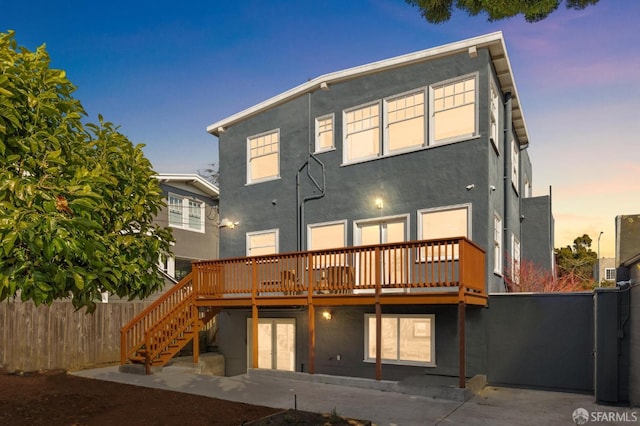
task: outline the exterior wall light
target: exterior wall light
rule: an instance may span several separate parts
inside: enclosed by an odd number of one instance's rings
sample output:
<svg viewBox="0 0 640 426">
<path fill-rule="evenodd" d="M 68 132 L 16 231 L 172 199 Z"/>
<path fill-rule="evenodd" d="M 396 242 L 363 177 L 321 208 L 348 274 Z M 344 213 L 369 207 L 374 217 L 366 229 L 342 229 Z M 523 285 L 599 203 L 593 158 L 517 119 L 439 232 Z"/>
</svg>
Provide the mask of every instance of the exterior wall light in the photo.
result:
<svg viewBox="0 0 640 426">
<path fill-rule="evenodd" d="M 325 320 L 329 320 L 332 319 L 332 312 L 330 310 L 326 310 L 322 312 L 322 316 Z"/>
<path fill-rule="evenodd" d="M 223 219 L 222 219 L 218 226 L 220 228 L 225 228 L 234 229 L 239 223 L 238 221 L 234 222 L 228 219 L 229 218 L 225 218 Z"/>
<path fill-rule="evenodd" d="M 375 205 L 377 209 L 382 209 L 383 207 L 383 202 L 382 198 L 376 198 L 375 201 Z"/>
</svg>

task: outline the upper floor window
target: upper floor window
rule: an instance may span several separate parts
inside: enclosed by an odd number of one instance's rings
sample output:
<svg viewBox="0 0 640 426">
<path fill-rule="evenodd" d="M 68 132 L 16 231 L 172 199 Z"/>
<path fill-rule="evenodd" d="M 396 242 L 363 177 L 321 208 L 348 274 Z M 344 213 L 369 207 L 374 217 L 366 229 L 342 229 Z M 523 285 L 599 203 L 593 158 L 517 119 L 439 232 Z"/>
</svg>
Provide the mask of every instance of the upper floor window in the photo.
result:
<svg viewBox="0 0 640 426">
<path fill-rule="evenodd" d="M 247 183 L 254 183 L 267 180 L 275 179 L 279 177 L 279 130 L 275 130 L 269 132 L 250 137 L 247 139 Z"/>
<path fill-rule="evenodd" d="M 315 152 L 322 152 L 334 149 L 335 148 L 334 141 L 334 114 L 328 115 L 316 118 L 315 123 L 316 128 L 315 135 L 316 133 L 315 146 Z"/>
<path fill-rule="evenodd" d="M 515 284 L 519 284 L 520 282 L 521 260 L 521 256 L 520 249 L 521 251 L 520 242 L 512 233 L 512 260 L 511 271 L 512 279 Z"/>
<path fill-rule="evenodd" d="M 460 139 L 466 137 L 474 136 L 477 130 L 476 121 L 476 75 L 446 82 L 442 84 L 431 86 L 432 100 L 431 128 L 432 144 L 436 144 Z"/>
<path fill-rule="evenodd" d="M 425 145 L 425 135 L 426 129 L 424 115 L 425 117 L 425 104 L 424 106 L 425 94 L 423 89 L 419 91 L 387 99 L 385 103 L 386 119 L 386 152 L 404 151 L 421 147 Z"/>
<path fill-rule="evenodd" d="M 203 202 L 199 200 L 174 194 L 169 194 L 168 199 L 169 221 L 169 226 L 179 228 L 200 232 L 204 232 L 205 228 L 204 223 L 205 214 L 204 213 L 205 206 Z"/>
<path fill-rule="evenodd" d="M 511 154 L 512 167 L 511 178 L 514 189 L 519 193 L 519 148 L 517 143 L 513 139 L 511 142 L 511 146 L 512 156 Z"/>
<path fill-rule="evenodd" d="M 380 102 L 375 103 L 345 111 L 343 119 L 344 125 L 344 162 L 348 163 L 376 157 L 380 154 Z"/>
<path fill-rule="evenodd" d="M 345 247 L 347 234 L 347 220 L 330 222 L 308 225 L 308 249 L 312 251 Z M 339 265 L 345 265 L 346 261 L 344 253 L 333 253 L 313 256 L 314 262 L 314 268 Z"/>
<path fill-rule="evenodd" d="M 499 138 L 500 134 L 499 117 L 499 107 L 500 103 L 498 91 L 492 79 L 490 86 L 490 132 L 489 136 L 492 143 L 495 149 L 499 152 Z"/>
<path fill-rule="evenodd" d="M 246 235 L 246 240 L 247 256 L 253 256 L 273 254 L 278 253 L 278 237 L 279 233 L 278 229 L 273 229 L 271 230 L 253 232 L 248 232 Z"/>
<path fill-rule="evenodd" d="M 429 240 L 462 237 L 470 238 L 470 221 L 469 223 L 471 205 L 466 204 L 418 211 L 418 233 L 423 240 Z M 459 255 L 459 247 L 458 243 L 445 245 L 428 247 L 427 254 L 421 254 L 422 260 L 436 260 L 443 257 L 457 259 Z"/>
<path fill-rule="evenodd" d="M 500 275 L 502 274 L 502 222 L 500 217 L 496 214 L 494 214 L 494 273 Z"/>
</svg>

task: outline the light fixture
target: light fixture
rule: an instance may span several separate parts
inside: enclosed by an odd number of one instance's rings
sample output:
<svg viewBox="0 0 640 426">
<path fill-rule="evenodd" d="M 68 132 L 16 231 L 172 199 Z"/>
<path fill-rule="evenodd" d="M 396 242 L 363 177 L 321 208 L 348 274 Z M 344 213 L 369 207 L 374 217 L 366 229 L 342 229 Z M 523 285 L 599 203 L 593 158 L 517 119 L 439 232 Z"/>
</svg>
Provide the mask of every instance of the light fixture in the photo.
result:
<svg viewBox="0 0 640 426">
<path fill-rule="evenodd" d="M 238 221 L 234 222 L 228 219 L 229 218 L 225 218 L 223 219 L 222 219 L 218 226 L 220 228 L 225 228 L 234 229 L 239 223 Z"/>
<path fill-rule="evenodd" d="M 377 209 L 382 209 L 383 207 L 383 202 L 382 198 L 379 197 L 375 199 L 375 205 Z"/>
<path fill-rule="evenodd" d="M 494 185 L 490 185 L 490 190 L 492 191 L 496 191 L 496 187 Z"/>
<path fill-rule="evenodd" d="M 328 320 L 332 319 L 332 312 L 329 310 L 324 310 L 322 313 L 322 317 L 326 320 Z"/>
<path fill-rule="evenodd" d="M 476 184 L 470 184 L 466 186 L 466 188 L 465 186 L 466 190 L 470 191 L 470 190 L 474 189 L 475 185 Z"/>
</svg>

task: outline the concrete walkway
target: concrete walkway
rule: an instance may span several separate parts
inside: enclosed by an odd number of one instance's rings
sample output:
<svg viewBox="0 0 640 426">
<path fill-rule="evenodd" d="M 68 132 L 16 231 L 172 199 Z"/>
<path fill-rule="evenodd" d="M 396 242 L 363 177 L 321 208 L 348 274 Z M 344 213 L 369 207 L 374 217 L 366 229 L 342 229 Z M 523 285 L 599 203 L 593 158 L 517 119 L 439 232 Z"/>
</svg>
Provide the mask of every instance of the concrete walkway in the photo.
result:
<svg viewBox="0 0 640 426">
<path fill-rule="evenodd" d="M 119 372 L 118 366 L 97 369 L 85 370 L 72 373 L 77 376 L 200 395 L 234 401 L 285 409 L 296 407 L 300 410 L 329 413 L 334 409 L 341 416 L 370 420 L 378 426 L 409 425 L 575 425 L 572 416 L 575 409 L 582 408 L 587 410 L 591 425 L 596 418 L 602 420 L 600 424 L 640 424 L 640 408 L 597 406 L 592 395 L 588 395 L 487 386 L 468 401 L 460 402 L 406 394 L 299 380 L 252 373 L 231 377 L 224 377 L 196 374 L 189 368 L 174 366 L 165 367 L 161 372 L 149 376 Z M 637 421 L 624 423 L 623 419 Z"/>
</svg>

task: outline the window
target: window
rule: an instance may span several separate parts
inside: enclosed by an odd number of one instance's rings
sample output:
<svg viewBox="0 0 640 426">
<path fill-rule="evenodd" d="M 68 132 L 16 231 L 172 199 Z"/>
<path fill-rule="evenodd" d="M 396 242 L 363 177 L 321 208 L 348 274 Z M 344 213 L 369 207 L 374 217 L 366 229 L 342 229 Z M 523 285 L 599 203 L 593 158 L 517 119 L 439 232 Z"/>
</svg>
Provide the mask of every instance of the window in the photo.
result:
<svg viewBox="0 0 640 426">
<path fill-rule="evenodd" d="M 428 240 L 459 237 L 465 237 L 470 238 L 470 205 L 459 205 L 433 209 L 427 209 L 418 211 L 418 235 L 423 240 Z M 449 246 L 429 247 L 424 259 L 425 254 L 421 254 L 422 260 L 437 260 L 443 255 L 447 258 L 457 259 L 459 255 L 459 245 L 454 243 L 453 247 Z M 454 250 L 452 254 L 450 250 Z"/>
<path fill-rule="evenodd" d="M 528 176 L 525 173 L 524 178 L 524 198 L 528 198 L 532 196 L 532 186 Z"/>
<path fill-rule="evenodd" d="M 424 103 L 425 95 L 424 90 L 411 93 L 386 100 L 385 104 L 386 116 L 386 130 L 385 153 L 389 152 L 404 151 L 421 147 L 425 145 L 425 119 L 424 121 L 425 107 Z"/>
<path fill-rule="evenodd" d="M 308 250 L 319 250 L 344 247 L 346 244 L 346 220 L 344 221 L 308 225 Z"/>
<path fill-rule="evenodd" d="M 252 183 L 279 178 L 279 130 L 275 130 L 248 138 L 247 143 L 247 157 L 248 161 L 247 174 L 247 182 Z"/>
<path fill-rule="evenodd" d="M 616 269 L 614 268 L 605 268 L 605 278 L 603 278 L 607 281 L 615 281 L 616 277 Z"/>
<path fill-rule="evenodd" d="M 492 143 L 495 149 L 499 152 L 499 137 L 500 133 L 499 116 L 499 105 L 500 103 L 498 91 L 492 79 L 490 87 L 490 132 L 489 136 Z"/>
<path fill-rule="evenodd" d="M 428 366 L 435 366 L 435 332 L 434 315 L 385 315 L 381 319 L 381 358 L 383 362 L 388 363 L 404 364 Z M 376 316 L 368 314 L 365 317 L 365 361 L 371 362 L 376 360 Z"/>
<path fill-rule="evenodd" d="M 270 230 L 246 233 L 246 238 L 247 256 L 253 256 L 273 254 L 278 253 L 278 229 Z"/>
<path fill-rule="evenodd" d="M 511 142 L 511 147 L 512 154 L 511 158 L 512 164 L 512 171 L 511 176 L 512 184 L 517 193 L 519 190 L 519 148 L 517 143 L 513 139 Z"/>
<path fill-rule="evenodd" d="M 376 103 L 345 111 L 343 120 L 344 124 L 344 162 L 349 163 L 361 160 L 377 157 L 380 153 L 380 104 Z"/>
<path fill-rule="evenodd" d="M 512 263 L 511 268 L 512 278 L 514 283 L 519 284 L 520 280 L 520 269 L 521 265 L 520 250 L 520 241 L 512 233 Z"/>
<path fill-rule="evenodd" d="M 316 128 L 315 135 L 316 133 L 315 146 L 315 152 L 322 152 L 331 150 L 335 148 L 334 141 L 334 115 L 330 114 L 322 117 L 316 118 L 315 123 Z"/>
<path fill-rule="evenodd" d="M 500 275 L 502 274 L 502 222 L 500 217 L 496 214 L 494 214 L 494 273 Z"/>
<path fill-rule="evenodd" d="M 204 232 L 204 221 L 205 213 L 204 215 L 205 203 L 199 200 L 174 194 L 169 194 L 168 198 L 169 220 L 169 226 L 199 232 Z"/>
<path fill-rule="evenodd" d="M 476 75 L 431 87 L 432 101 L 431 143 L 436 144 L 471 136 L 476 135 Z"/>
</svg>

